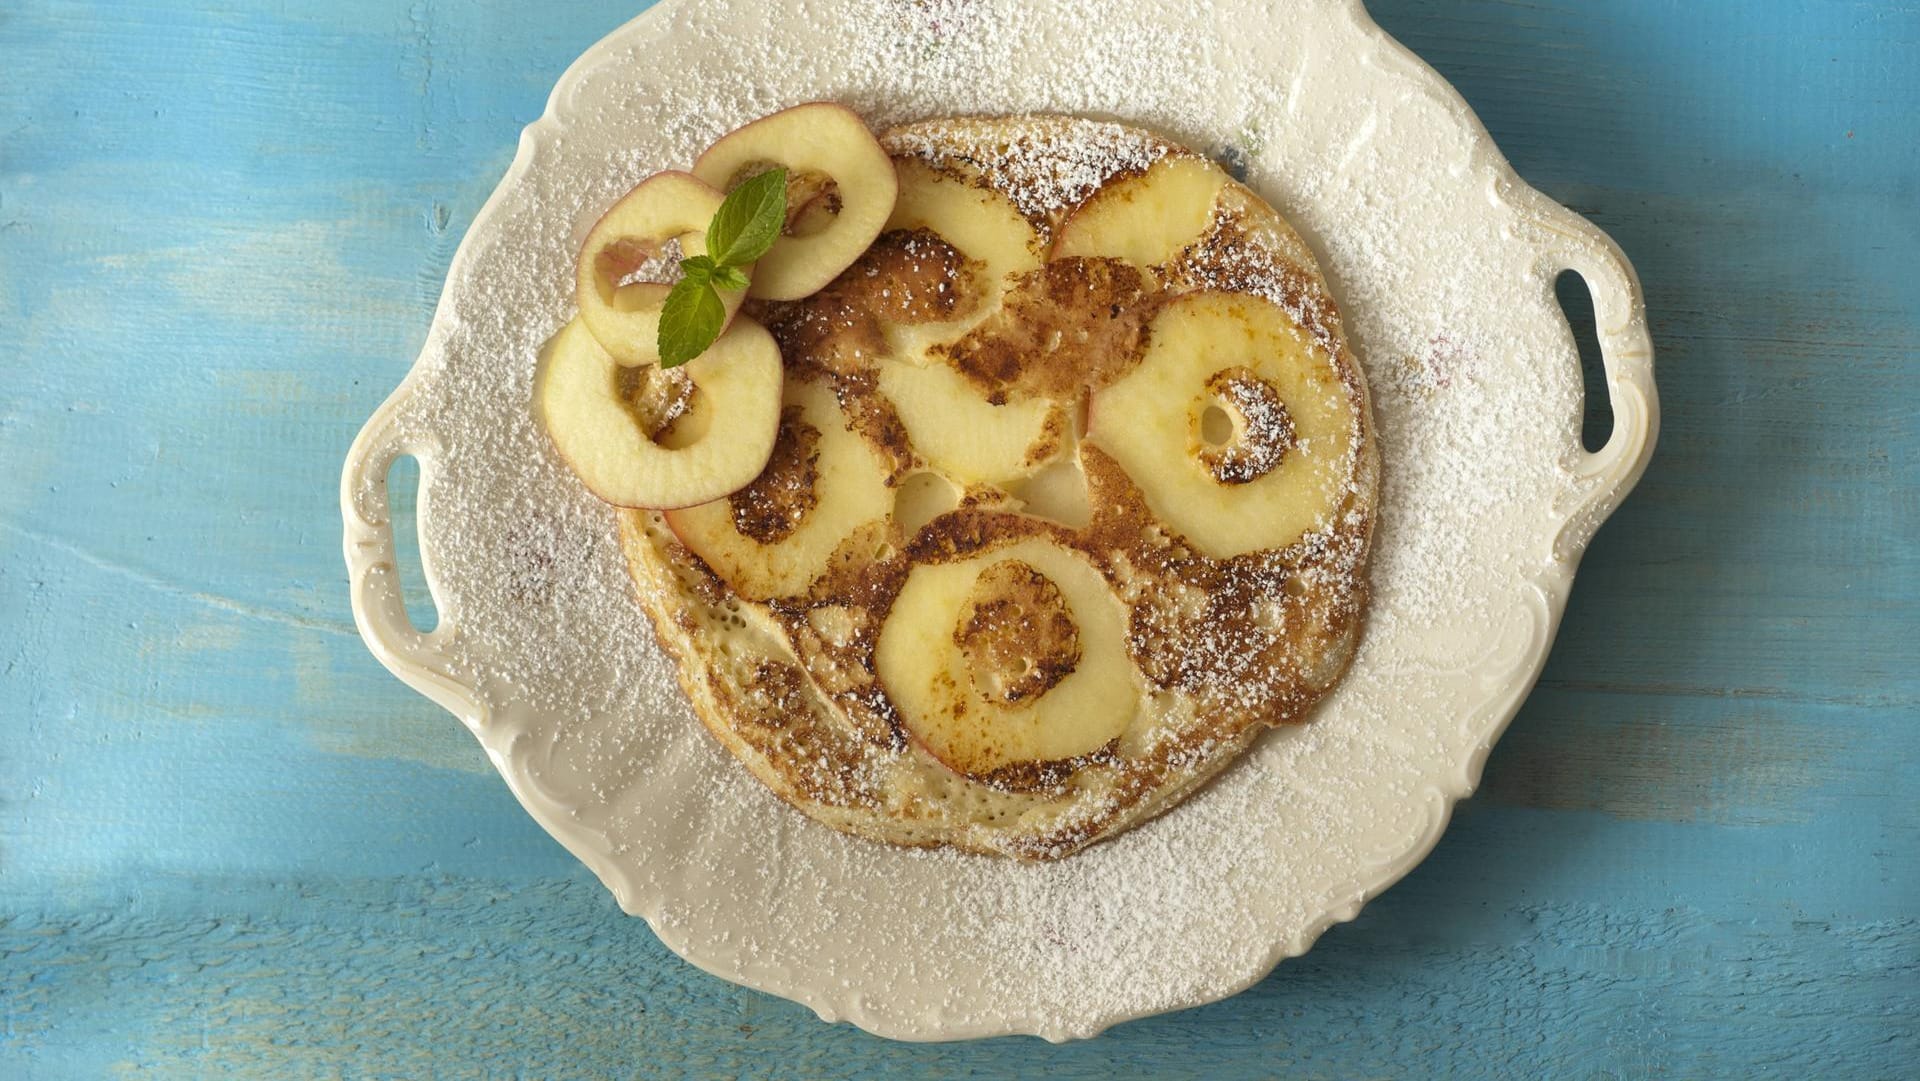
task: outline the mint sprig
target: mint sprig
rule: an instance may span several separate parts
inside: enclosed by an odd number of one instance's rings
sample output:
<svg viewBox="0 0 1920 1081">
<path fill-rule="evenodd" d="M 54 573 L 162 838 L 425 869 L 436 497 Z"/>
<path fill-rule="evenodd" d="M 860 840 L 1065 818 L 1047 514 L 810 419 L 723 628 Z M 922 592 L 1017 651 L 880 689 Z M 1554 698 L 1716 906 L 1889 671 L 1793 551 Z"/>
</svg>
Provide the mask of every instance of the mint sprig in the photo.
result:
<svg viewBox="0 0 1920 1081">
<path fill-rule="evenodd" d="M 717 339 L 725 321 L 726 308 L 718 290 L 745 291 L 750 281 L 742 269 L 764 255 L 778 238 L 786 216 L 786 169 L 777 167 L 743 182 L 725 197 L 706 231 L 707 254 L 681 260 L 683 277 L 669 292 L 659 320 L 658 342 L 662 369 L 680 366 L 700 355 Z"/>
</svg>

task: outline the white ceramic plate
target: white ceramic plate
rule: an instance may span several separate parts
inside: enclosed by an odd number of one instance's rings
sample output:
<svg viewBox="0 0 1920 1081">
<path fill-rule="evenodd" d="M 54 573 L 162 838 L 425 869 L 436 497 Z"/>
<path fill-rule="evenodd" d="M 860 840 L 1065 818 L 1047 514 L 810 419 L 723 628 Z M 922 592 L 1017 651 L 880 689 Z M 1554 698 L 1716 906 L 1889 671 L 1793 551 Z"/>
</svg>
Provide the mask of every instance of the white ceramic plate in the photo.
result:
<svg viewBox="0 0 1920 1081">
<path fill-rule="evenodd" d="M 355 620 L 374 653 L 399 677 L 463 719 L 529 811 L 673 949 L 701 968 L 890 1037 L 927 1040 L 1027 1032 L 1054 1040 L 1091 1035 L 1121 1020 L 1215 1000 L 1248 986 L 1407 872 L 1430 848 L 1541 669 L 1583 545 L 1646 465 L 1656 426 L 1651 354 L 1638 285 L 1625 259 L 1601 232 L 1519 181 L 1455 91 L 1374 25 L 1356 0 L 1218 0 L 1203 13 L 1161 2 L 950 0 L 669 0 L 593 47 L 566 73 L 456 255 L 423 355 L 351 447 L 341 489 Z M 959 112 L 1057 111 L 1121 118 L 1223 155 L 1295 223 L 1320 256 L 1375 394 L 1385 474 L 1369 629 L 1353 670 L 1308 727 L 1269 734 L 1225 775 L 1164 818 L 1063 862 L 1044 866 L 880 847 L 819 828 L 769 796 L 700 729 L 628 593 L 610 518 L 554 459 L 526 409 L 537 347 L 569 316 L 570 260 L 587 225 L 617 193 L 656 168 L 685 167 L 699 147 L 739 121 L 811 98 L 846 101 L 879 123 Z M 424 636 L 408 624 L 394 570 L 385 477 L 402 453 L 421 460 L 420 539 L 440 626 Z M 1579 361 L 1552 284 L 1565 268 L 1583 274 L 1593 293 L 1615 426 L 1603 450 L 1581 450 Z"/>
</svg>

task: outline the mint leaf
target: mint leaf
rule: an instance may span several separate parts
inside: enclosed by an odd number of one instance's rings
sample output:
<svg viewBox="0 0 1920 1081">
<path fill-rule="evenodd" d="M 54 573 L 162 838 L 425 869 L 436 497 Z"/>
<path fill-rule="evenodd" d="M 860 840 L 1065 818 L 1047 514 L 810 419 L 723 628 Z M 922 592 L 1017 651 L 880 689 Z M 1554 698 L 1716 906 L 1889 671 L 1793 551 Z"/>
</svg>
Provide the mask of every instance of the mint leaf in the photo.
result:
<svg viewBox="0 0 1920 1081">
<path fill-rule="evenodd" d="M 691 280 L 701 284 L 707 283 L 713 280 L 714 272 L 720 269 L 711 257 L 701 255 L 680 260 L 679 266 L 686 280 Z"/>
<path fill-rule="evenodd" d="M 718 336 L 725 321 L 725 306 L 710 283 L 687 278 L 673 285 L 663 306 L 659 323 L 658 340 L 662 368 L 674 368 L 686 363 L 706 350 Z"/>
<path fill-rule="evenodd" d="M 675 368 L 699 356 L 716 340 L 725 322 L 726 308 L 715 287 L 744 291 L 751 282 L 739 268 L 761 257 L 777 239 L 785 223 L 786 170 L 778 167 L 749 179 L 725 197 L 708 228 L 706 240 L 708 254 L 681 259 L 682 280 L 672 287 L 662 309 L 657 333 L 661 368 Z"/>
<path fill-rule="evenodd" d="M 727 195 L 714 216 L 708 229 L 706 241 L 708 252 L 718 265 L 730 267 L 744 266 L 760 258 L 776 241 L 785 222 L 787 171 L 782 167 L 777 167 L 745 181 Z"/>
</svg>

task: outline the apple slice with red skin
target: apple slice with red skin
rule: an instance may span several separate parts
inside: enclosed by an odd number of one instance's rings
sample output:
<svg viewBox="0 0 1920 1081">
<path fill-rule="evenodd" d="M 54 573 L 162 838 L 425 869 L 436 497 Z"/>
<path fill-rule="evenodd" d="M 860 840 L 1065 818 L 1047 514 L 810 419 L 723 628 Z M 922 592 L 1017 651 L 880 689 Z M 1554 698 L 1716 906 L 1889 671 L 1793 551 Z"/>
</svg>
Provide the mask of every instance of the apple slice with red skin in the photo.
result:
<svg viewBox="0 0 1920 1081">
<path fill-rule="evenodd" d="M 770 334 L 751 319 L 738 319 L 707 351 L 682 368 L 696 387 L 688 412 L 672 425 L 677 438 L 656 442 L 620 390 L 622 366 L 599 344 L 581 320 L 572 321 L 548 343 L 535 378 L 534 408 L 558 452 L 592 493 L 615 506 L 661 509 L 708 503 L 746 486 L 761 472 L 770 455 L 778 432 L 783 374 L 779 351 Z"/>
<path fill-rule="evenodd" d="M 898 179 L 891 159 L 856 113 L 836 103 L 814 102 L 788 108 L 741 127 L 717 140 L 694 164 L 693 175 L 723 193 L 773 167 L 787 168 L 790 194 L 801 196 L 790 204 L 789 227 L 757 263 L 747 295 L 765 300 L 795 300 L 818 291 L 859 258 L 884 228 L 898 193 Z M 837 204 L 837 212 L 826 214 L 821 208 Z"/>
<path fill-rule="evenodd" d="M 688 172 L 668 171 L 649 176 L 610 207 L 589 232 L 577 263 L 576 300 L 581 318 L 598 343 L 622 365 L 656 364 L 660 358 L 658 342 L 660 315 L 671 287 L 663 282 L 620 282 L 647 261 L 657 259 L 670 241 L 679 240 L 683 257 L 706 255 L 705 232 L 724 196 Z M 738 290 L 720 289 L 725 315 L 723 329 L 732 321 L 746 295 Z M 741 269 L 750 276 L 752 266 Z"/>
</svg>

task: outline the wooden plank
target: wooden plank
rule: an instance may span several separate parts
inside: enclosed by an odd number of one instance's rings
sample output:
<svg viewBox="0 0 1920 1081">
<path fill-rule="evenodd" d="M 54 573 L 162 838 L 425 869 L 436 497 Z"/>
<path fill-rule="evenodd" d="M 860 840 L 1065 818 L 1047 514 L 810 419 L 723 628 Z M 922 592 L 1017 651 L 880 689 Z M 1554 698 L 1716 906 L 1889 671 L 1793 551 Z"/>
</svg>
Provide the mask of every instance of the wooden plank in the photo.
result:
<svg viewBox="0 0 1920 1081">
<path fill-rule="evenodd" d="M 130 1072 L 277 1077 L 998 1076 L 1044 1070 L 1066 1077 L 1713 1076 L 1902 1077 L 1920 1057 L 1920 662 L 1920 493 L 1915 396 L 1920 370 L 1919 6 L 1906 2 L 1377 0 L 1376 15 L 1463 90 L 1522 173 L 1610 230 L 1637 263 L 1650 303 L 1665 411 L 1663 442 L 1643 485 L 1593 544 L 1547 674 L 1436 854 L 1397 889 L 1246 995 L 1060 1049 L 1019 1040 L 927 1047 L 893 1046 L 703 975 L 670 955 L 520 811 L 460 727 L 379 670 L 354 635 L 344 606 L 334 482 L 347 441 L 419 348 L 450 254 L 560 70 L 632 9 L 597 0 L 534 14 L 520 4 L 382 0 L 269 5 L 27 0 L 0 13 L 0 694 L 0 1077 L 63 1078 Z"/>
</svg>

